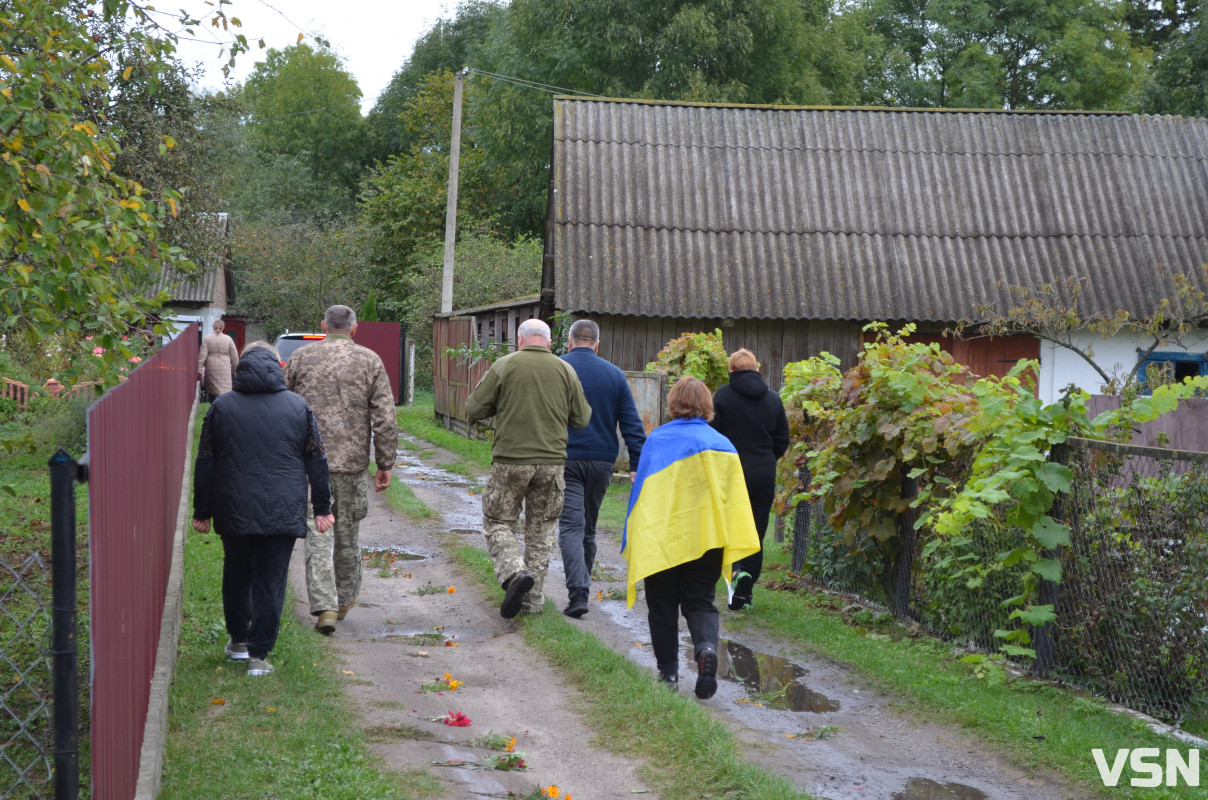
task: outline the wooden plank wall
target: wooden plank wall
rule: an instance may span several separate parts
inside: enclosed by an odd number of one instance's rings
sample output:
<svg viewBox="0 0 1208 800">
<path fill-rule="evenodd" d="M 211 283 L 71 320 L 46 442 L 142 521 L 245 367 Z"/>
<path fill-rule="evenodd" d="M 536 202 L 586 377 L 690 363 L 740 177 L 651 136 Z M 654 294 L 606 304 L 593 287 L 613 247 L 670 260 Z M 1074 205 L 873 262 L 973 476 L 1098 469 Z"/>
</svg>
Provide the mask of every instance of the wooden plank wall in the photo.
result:
<svg viewBox="0 0 1208 800">
<path fill-rule="evenodd" d="M 640 317 L 612 315 L 576 315 L 580 318 L 593 318 L 601 327 L 600 355 L 625 371 L 642 371 L 668 342 L 686 332 L 710 332 L 719 328 L 723 331 L 723 345 L 728 353 L 744 347 L 754 352 L 761 365 L 760 371 L 773 389 L 781 386 L 784 365 L 827 351 L 839 357 L 844 370 L 855 365 L 861 325 L 852 322 L 793 320 L 734 320 L 731 325 L 723 327 L 721 320 Z"/>
</svg>

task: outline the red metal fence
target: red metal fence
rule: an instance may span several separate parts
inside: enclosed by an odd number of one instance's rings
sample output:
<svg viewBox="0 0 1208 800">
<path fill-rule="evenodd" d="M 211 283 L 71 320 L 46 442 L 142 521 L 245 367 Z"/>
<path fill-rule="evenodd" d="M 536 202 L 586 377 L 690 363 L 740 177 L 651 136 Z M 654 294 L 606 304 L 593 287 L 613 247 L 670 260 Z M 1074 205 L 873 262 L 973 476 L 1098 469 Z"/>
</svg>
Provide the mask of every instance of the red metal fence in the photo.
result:
<svg viewBox="0 0 1208 800">
<path fill-rule="evenodd" d="M 188 435 L 188 423 L 196 392 L 197 331 L 195 323 L 89 408 L 88 419 L 92 692 L 91 729 L 92 753 L 92 796 L 97 800 L 127 800 L 134 795 L 179 506 Z"/>
<path fill-rule="evenodd" d="M 382 360 L 391 383 L 395 405 L 401 404 L 404 398 L 402 397 L 403 377 L 405 373 L 403 339 L 403 332 L 399 322 L 376 322 L 358 321 L 356 328 L 354 342 L 376 352 Z"/>
</svg>

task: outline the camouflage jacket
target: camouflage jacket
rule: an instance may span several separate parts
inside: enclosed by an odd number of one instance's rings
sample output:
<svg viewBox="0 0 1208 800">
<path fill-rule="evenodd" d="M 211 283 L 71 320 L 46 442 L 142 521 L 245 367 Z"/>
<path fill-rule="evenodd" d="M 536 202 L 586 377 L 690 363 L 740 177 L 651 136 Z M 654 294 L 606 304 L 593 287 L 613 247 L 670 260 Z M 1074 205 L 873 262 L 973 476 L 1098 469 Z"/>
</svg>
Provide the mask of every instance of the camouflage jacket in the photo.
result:
<svg viewBox="0 0 1208 800">
<path fill-rule="evenodd" d="M 329 334 L 324 340 L 298 349 L 291 356 L 285 369 L 287 388 L 303 397 L 311 407 L 318 421 L 331 471 L 345 473 L 361 472 L 367 469 L 369 462 L 370 436 L 372 431 L 377 470 L 390 470 L 395 464 L 398 441 L 397 425 L 392 391 L 384 366 L 376 353 L 355 343 L 346 335 Z"/>
</svg>

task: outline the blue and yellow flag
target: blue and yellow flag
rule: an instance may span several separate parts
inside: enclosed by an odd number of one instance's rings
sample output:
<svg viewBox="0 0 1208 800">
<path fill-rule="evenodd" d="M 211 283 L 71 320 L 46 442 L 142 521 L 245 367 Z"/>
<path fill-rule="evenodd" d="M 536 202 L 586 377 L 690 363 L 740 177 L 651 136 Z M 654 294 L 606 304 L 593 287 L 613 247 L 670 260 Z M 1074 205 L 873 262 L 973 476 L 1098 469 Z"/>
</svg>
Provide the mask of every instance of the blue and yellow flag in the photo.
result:
<svg viewBox="0 0 1208 800">
<path fill-rule="evenodd" d="M 729 440 L 709 426 L 703 418 L 676 419 L 654 430 L 644 444 L 630 500 L 621 552 L 628 560 L 627 603 L 631 608 L 636 598 L 635 582 L 648 576 L 698 558 L 711 549 L 724 548 L 722 574 L 728 585 L 733 563 L 760 550 L 760 546 L 739 457 Z"/>
</svg>

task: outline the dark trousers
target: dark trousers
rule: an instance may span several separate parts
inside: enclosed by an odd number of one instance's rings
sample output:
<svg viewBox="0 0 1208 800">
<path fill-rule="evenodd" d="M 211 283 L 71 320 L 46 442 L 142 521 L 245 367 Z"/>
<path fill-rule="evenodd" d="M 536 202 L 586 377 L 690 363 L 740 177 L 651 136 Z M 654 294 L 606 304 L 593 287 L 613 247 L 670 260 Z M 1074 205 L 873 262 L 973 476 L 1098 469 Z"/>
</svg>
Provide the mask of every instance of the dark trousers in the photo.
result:
<svg viewBox="0 0 1208 800">
<path fill-rule="evenodd" d="M 564 567 L 566 587 L 572 603 L 577 600 L 586 601 L 590 589 L 591 577 L 596 551 L 596 526 L 601 505 L 606 493 L 615 465 L 614 461 L 582 460 L 567 460 L 564 471 L 565 489 L 563 505 L 559 521 L 559 544 Z"/>
<path fill-rule="evenodd" d="M 651 639 L 659 673 L 672 675 L 678 673 L 678 617 L 681 612 L 686 620 L 694 647 L 694 659 L 707 644 L 716 649 L 719 641 L 719 613 L 714 603 L 716 584 L 721 575 L 722 548 L 707 551 L 699 558 L 646 577 L 644 581 Z"/>
<path fill-rule="evenodd" d="M 759 480 L 753 485 L 749 481 L 747 487 L 761 548 L 758 552 L 738 561 L 733 564 L 735 572 L 744 571 L 751 575 L 754 583 L 758 581 L 762 571 L 763 555 L 762 545 L 766 533 L 775 492 L 775 479 L 774 474 L 770 480 Z M 751 597 L 745 597 L 741 600 L 750 601 Z M 735 599 L 740 599 L 736 594 Z"/>
<path fill-rule="evenodd" d="M 222 588 L 224 614 L 228 633 L 233 642 L 247 644 L 251 658 L 265 659 L 276 642 L 283 607 L 289 563 L 297 538 L 292 536 L 222 535 L 224 556 Z"/>
</svg>

